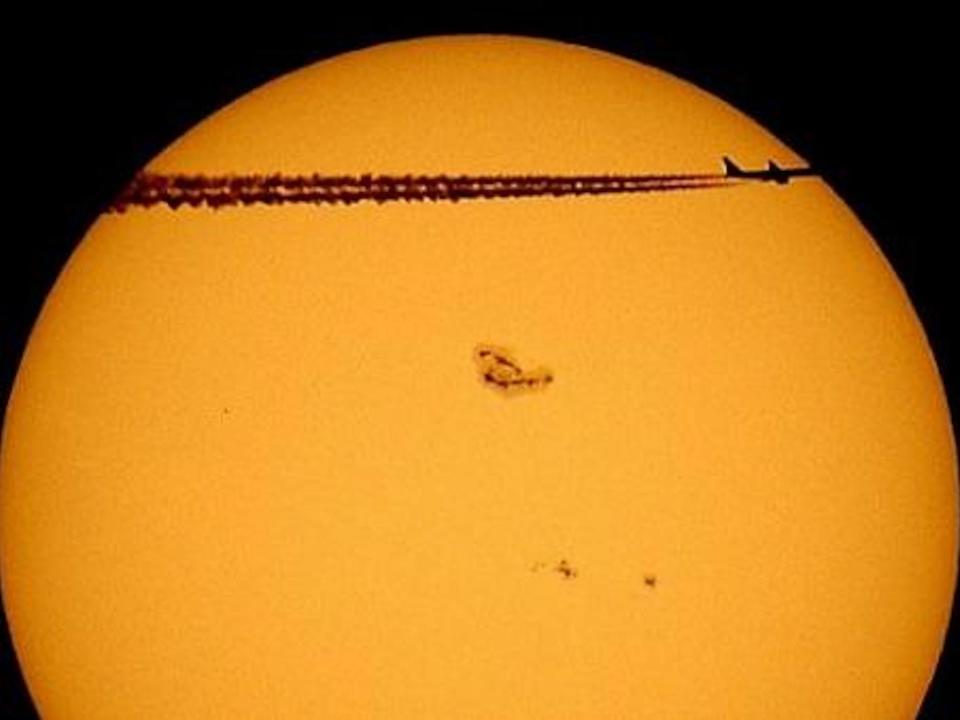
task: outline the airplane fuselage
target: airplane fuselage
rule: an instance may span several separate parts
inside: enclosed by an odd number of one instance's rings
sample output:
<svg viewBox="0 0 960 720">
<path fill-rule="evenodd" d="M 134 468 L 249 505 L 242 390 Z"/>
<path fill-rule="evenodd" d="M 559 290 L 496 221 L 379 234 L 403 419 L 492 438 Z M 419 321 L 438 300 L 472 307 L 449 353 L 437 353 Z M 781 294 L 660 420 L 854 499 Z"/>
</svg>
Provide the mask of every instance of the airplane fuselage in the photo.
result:
<svg viewBox="0 0 960 720">
<path fill-rule="evenodd" d="M 724 157 L 725 176 L 734 179 L 756 180 L 784 185 L 794 178 L 814 176 L 818 174 L 811 167 L 789 168 L 783 169 L 771 160 L 766 169 L 758 170 L 744 170 L 737 165 L 729 157 Z"/>
</svg>

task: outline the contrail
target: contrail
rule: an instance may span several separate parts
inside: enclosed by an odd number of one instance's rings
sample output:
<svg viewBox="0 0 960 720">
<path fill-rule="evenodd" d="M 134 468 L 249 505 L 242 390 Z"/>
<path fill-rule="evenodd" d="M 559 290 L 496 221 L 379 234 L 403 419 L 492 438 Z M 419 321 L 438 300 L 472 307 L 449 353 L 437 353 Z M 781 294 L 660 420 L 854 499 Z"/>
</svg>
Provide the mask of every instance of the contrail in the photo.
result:
<svg viewBox="0 0 960 720">
<path fill-rule="evenodd" d="M 172 209 L 204 206 L 215 209 L 232 206 L 305 204 L 328 205 L 368 202 L 457 202 L 463 200 L 665 192 L 716 188 L 739 184 L 738 180 L 723 174 L 595 175 L 340 175 L 336 176 L 267 174 L 235 175 L 199 175 L 142 173 L 137 175 L 108 208 L 108 212 L 121 213 L 130 208 L 165 205 Z"/>
</svg>

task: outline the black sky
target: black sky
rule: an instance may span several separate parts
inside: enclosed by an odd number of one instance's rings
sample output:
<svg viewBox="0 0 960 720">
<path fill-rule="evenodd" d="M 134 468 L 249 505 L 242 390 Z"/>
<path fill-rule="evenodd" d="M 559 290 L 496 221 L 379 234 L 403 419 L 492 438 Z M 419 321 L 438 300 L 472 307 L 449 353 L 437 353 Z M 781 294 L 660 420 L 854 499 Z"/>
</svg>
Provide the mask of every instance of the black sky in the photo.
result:
<svg viewBox="0 0 960 720">
<path fill-rule="evenodd" d="M 806 15 L 742 22 L 712 18 L 668 25 L 635 18 L 592 18 L 586 15 L 507 17 L 488 10 L 487 17 L 343 23 L 320 14 L 267 21 L 255 16 L 242 27 L 184 21 L 185 13 L 165 14 L 154 9 L 147 17 L 75 18 L 8 24 L 7 33 L 19 39 L 5 68 L 3 104 L 14 129 L 7 136 L 7 166 L 14 182 L 4 204 L 6 220 L 0 250 L 0 397 L 6 400 L 27 336 L 45 295 L 84 230 L 144 163 L 209 113 L 277 75 L 334 54 L 388 40 L 450 32 L 500 32 L 554 38 L 596 47 L 647 62 L 694 82 L 746 112 L 813 164 L 867 226 L 905 285 L 932 344 L 954 413 L 958 413 L 957 321 L 949 309 L 957 280 L 953 187 L 947 168 L 953 163 L 957 141 L 950 105 L 957 81 L 948 74 L 947 57 L 955 40 L 946 37 L 944 17 L 906 16 L 839 18 L 805 9 Z M 955 717 L 959 711 L 949 689 L 958 675 L 956 609 L 950 636 L 920 719 Z M 5 626 L 0 626 L 0 718 L 35 718 L 18 672 Z M 75 178 L 68 183 L 49 182 L 51 176 Z"/>
</svg>

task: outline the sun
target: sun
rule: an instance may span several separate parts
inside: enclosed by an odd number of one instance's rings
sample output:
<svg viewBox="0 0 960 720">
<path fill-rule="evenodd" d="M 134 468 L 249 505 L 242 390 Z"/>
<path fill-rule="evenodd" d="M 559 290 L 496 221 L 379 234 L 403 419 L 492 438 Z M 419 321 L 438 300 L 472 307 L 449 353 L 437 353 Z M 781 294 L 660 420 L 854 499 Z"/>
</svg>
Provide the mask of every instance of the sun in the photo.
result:
<svg viewBox="0 0 960 720">
<path fill-rule="evenodd" d="M 804 169 L 806 161 L 725 102 L 656 69 L 584 47 L 506 36 L 457 36 L 390 43 L 321 62 L 269 83 L 202 122 L 150 163 L 124 204 L 101 214 L 64 268 L 34 329 L 7 408 L 0 462 L 0 560 L 4 604 L 30 692 L 44 718 L 307 717 L 405 720 L 432 718 L 901 718 L 916 713 L 941 649 L 956 578 L 958 507 L 955 445 L 943 388 L 922 328 L 899 281 L 865 229 L 827 185 Z M 753 177 L 724 171 L 724 156 Z"/>
</svg>

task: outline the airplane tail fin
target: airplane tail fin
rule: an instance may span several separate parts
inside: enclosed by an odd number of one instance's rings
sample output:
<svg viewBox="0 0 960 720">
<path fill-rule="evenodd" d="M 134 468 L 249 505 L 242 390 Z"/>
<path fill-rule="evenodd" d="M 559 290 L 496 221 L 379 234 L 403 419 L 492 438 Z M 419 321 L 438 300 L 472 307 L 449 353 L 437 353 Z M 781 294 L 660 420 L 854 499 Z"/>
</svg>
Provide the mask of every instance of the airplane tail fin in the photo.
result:
<svg viewBox="0 0 960 720">
<path fill-rule="evenodd" d="M 743 170 L 730 158 L 724 155 L 723 161 L 725 172 L 728 177 L 737 177 L 743 175 Z"/>
</svg>

